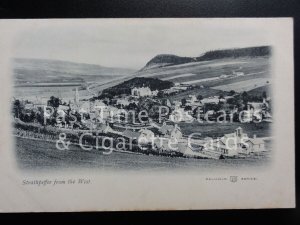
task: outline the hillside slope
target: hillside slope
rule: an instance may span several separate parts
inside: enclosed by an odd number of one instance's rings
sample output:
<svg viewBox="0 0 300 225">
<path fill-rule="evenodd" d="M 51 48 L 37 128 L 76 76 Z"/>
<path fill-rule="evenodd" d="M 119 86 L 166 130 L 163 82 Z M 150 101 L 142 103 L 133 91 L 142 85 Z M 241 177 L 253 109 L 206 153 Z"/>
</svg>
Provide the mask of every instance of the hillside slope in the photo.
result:
<svg viewBox="0 0 300 225">
<path fill-rule="evenodd" d="M 175 83 L 183 83 L 199 85 L 203 85 L 207 87 L 212 87 L 244 81 L 271 77 L 271 72 L 270 68 L 271 62 L 271 47 L 267 46 L 259 46 L 261 47 L 256 47 L 210 51 L 197 58 L 187 57 L 181 57 L 173 55 L 169 55 L 161 54 L 151 59 L 145 66 L 145 67 L 129 76 L 121 78 L 117 80 L 103 84 L 95 85 L 93 88 L 95 92 L 98 92 L 126 81 L 135 77 L 157 78 L 161 80 L 168 81 Z M 242 72 L 245 75 L 228 79 L 220 79 L 220 75 L 231 75 L 238 72 Z"/>
<path fill-rule="evenodd" d="M 174 55 L 166 54 L 162 54 L 156 56 L 149 61 L 144 68 L 141 69 L 142 71 L 166 66 L 182 64 L 191 62 L 195 62 L 198 61 L 194 58 L 188 57 L 182 57 Z"/>
<path fill-rule="evenodd" d="M 223 59 L 228 58 L 251 57 L 262 57 L 271 55 L 271 46 L 260 46 L 258 47 L 253 47 L 241 48 L 229 49 L 217 50 L 209 51 L 198 57 L 183 57 L 175 55 L 167 54 L 161 54 L 156 56 L 149 61 L 140 71 L 150 70 L 152 69 L 177 65 L 194 62 L 201 62 L 211 60 Z"/>
<path fill-rule="evenodd" d="M 174 56 L 170 57 L 155 57 L 146 64 L 146 69 L 144 68 L 137 72 L 137 76 L 157 78 L 163 80 L 167 80 L 176 83 L 180 83 L 200 85 L 211 87 L 234 83 L 243 81 L 246 84 L 249 80 L 258 79 L 256 83 L 259 83 L 262 77 L 267 79 L 271 77 L 270 71 L 271 57 L 271 47 L 267 46 L 262 46 L 260 47 L 254 47 L 237 49 L 233 49 L 210 51 L 197 58 L 181 57 Z M 233 76 L 238 73 L 239 74 L 244 74 L 241 76 Z M 159 64 L 159 66 L 155 66 L 154 63 Z"/>
<path fill-rule="evenodd" d="M 127 75 L 133 73 L 134 71 L 130 69 L 105 67 L 97 65 L 81 63 L 77 63 L 65 61 L 56 60 L 38 59 L 17 58 L 13 60 L 13 68 L 14 76 L 16 84 L 33 83 L 50 83 L 83 82 L 92 82 L 99 79 L 108 81 L 119 76 Z"/>
</svg>

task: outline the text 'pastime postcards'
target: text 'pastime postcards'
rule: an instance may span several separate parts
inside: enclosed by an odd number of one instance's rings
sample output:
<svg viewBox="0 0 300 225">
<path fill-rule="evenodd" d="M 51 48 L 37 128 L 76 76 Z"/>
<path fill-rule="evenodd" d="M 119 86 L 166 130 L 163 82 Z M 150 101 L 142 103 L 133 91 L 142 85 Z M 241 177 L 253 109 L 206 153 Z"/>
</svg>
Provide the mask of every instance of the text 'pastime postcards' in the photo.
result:
<svg viewBox="0 0 300 225">
<path fill-rule="evenodd" d="M 1 100 L 0 117 L 0 212 L 96 211 L 143 210 L 233 209 L 256 208 L 295 208 L 294 111 L 293 32 L 293 22 L 292 18 L 200 19 L 93 19 L 1 20 L 0 55 Z"/>
</svg>

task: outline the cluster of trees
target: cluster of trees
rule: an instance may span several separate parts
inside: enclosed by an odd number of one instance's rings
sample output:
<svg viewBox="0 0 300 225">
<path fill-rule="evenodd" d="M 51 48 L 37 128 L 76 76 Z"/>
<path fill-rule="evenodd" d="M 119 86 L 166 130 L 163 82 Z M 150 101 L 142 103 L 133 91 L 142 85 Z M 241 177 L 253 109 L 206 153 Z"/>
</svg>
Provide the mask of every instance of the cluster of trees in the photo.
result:
<svg viewBox="0 0 300 225">
<path fill-rule="evenodd" d="M 127 95 L 131 94 L 131 89 L 135 87 L 149 87 L 152 91 L 157 90 L 161 90 L 168 89 L 174 86 L 174 83 L 173 83 L 169 81 L 165 81 L 155 78 L 136 77 L 136 78 L 131 79 L 115 86 L 110 88 L 108 88 L 102 91 L 98 98 L 100 99 L 107 98 L 111 98 L 115 96 L 118 96 L 122 94 L 126 94 Z"/>
<path fill-rule="evenodd" d="M 197 61 L 203 61 L 217 59 L 226 58 L 233 57 L 231 58 L 244 57 L 252 57 L 265 56 L 269 56 L 271 53 L 271 47 L 269 46 L 262 46 L 260 47 L 254 47 L 235 49 L 219 50 L 209 51 L 204 54 L 204 55 L 197 58 Z"/>
<path fill-rule="evenodd" d="M 36 121 L 41 122 L 43 121 L 43 114 L 41 111 L 37 110 L 35 110 L 25 109 L 25 105 L 28 104 L 30 104 L 30 102 L 26 100 L 27 101 L 22 102 L 18 99 L 15 99 L 13 103 L 13 109 L 12 109 L 14 117 L 19 119 L 24 122 L 32 122 Z"/>
<path fill-rule="evenodd" d="M 60 104 L 61 106 L 62 104 L 62 100 L 56 97 L 52 96 L 51 96 L 49 100 L 47 102 L 48 106 L 50 106 L 54 108 L 58 108 Z"/>
<path fill-rule="evenodd" d="M 19 99 L 14 100 L 13 105 L 13 114 L 15 118 L 19 118 L 21 121 L 26 122 L 35 122 L 39 123 L 43 125 L 53 125 L 57 124 L 58 120 L 59 114 L 57 110 L 60 105 L 62 105 L 62 103 L 61 99 L 57 98 L 58 97 L 51 96 L 47 103 L 48 106 L 52 107 L 51 111 L 49 108 L 49 113 L 50 117 L 45 118 L 44 115 L 45 117 L 44 107 L 35 108 L 31 108 L 25 109 L 25 105 L 31 103 L 28 101 L 21 102 Z M 80 124 L 81 120 L 81 116 L 77 111 L 75 112 L 70 113 L 71 111 L 70 109 L 65 112 L 66 114 L 62 123 L 70 124 L 74 123 L 74 128 L 82 126 Z"/>
</svg>

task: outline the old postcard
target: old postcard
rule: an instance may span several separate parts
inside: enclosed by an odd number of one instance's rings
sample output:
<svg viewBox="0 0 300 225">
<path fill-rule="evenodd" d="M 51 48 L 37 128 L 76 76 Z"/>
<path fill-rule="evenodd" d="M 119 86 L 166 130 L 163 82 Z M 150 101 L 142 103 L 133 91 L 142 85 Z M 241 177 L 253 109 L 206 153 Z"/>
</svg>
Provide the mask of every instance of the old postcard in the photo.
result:
<svg viewBox="0 0 300 225">
<path fill-rule="evenodd" d="M 1 92 L 0 125 L 0 212 L 102 211 L 133 210 L 242 209 L 247 208 L 295 208 L 294 108 L 293 35 L 293 20 L 289 18 L 190 19 L 64 19 L 30 20 L 1 20 L 0 55 Z"/>
</svg>

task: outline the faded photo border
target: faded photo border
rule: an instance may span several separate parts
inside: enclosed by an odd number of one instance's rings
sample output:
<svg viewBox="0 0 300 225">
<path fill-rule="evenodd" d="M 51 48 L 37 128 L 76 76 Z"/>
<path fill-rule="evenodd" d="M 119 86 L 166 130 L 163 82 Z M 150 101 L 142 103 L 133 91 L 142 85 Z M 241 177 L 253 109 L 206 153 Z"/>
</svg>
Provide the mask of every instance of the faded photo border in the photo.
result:
<svg viewBox="0 0 300 225">
<path fill-rule="evenodd" d="M 231 23 L 238 28 L 240 26 L 268 26 L 270 42 L 273 50 L 273 89 L 275 121 L 273 131 L 276 138 L 273 151 L 274 159 L 270 168 L 263 171 L 254 171 L 216 172 L 209 177 L 236 176 L 258 177 L 257 182 L 207 182 L 205 174 L 170 173 L 166 174 L 113 172 L 101 173 L 94 171 L 81 170 L 71 171 L 57 171 L 50 173 L 42 173 L 38 171 L 26 174 L 19 171 L 16 164 L 13 139 L 11 135 L 11 100 L 13 88 L 11 61 L 14 43 L 19 34 L 24 31 L 46 23 L 53 24 L 99 23 L 103 20 L 118 24 L 119 19 L 49 20 L 0 20 L 0 29 L 6 35 L 0 36 L 0 84 L 2 92 L 0 99 L 1 104 L 0 113 L 0 178 L 2 182 L 0 189 L 0 211 L 7 212 L 76 211 L 107 211 L 130 210 L 159 210 L 218 209 L 274 208 L 295 208 L 295 153 L 294 118 L 293 25 L 293 18 L 268 18 L 198 19 L 126 19 L 125 23 L 133 23 L 137 20 L 163 20 L 172 23 L 188 21 L 200 22 L 211 21 L 215 23 Z M 42 180 L 75 180 L 80 179 L 89 180 L 89 185 L 35 186 L 23 186 L 23 179 Z"/>
</svg>

